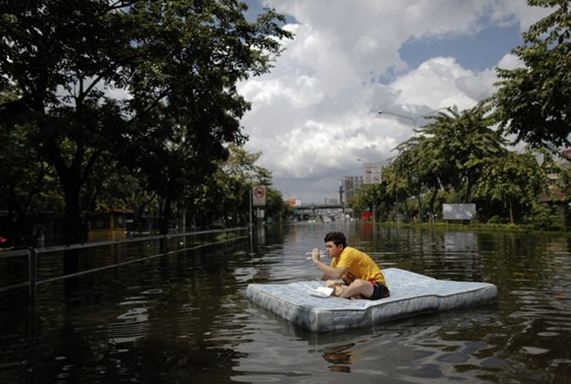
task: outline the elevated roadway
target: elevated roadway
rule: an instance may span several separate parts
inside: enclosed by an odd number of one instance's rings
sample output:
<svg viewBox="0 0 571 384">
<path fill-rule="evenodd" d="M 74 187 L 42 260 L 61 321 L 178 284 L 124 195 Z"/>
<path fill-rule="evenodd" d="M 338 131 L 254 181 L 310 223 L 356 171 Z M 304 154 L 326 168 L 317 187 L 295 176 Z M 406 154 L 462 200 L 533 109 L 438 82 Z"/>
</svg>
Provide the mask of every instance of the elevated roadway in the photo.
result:
<svg viewBox="0 0 571 384">
<path fill-rule="evenodd" d="M 296 220 L 301 221 L 315 220 L 334 221 L 342 217 L 351 212 L 352 212 L 352 209 L 348 208 L 341 204 L 308 204 L 294 207 L 294 216 Z"/>
</svg>

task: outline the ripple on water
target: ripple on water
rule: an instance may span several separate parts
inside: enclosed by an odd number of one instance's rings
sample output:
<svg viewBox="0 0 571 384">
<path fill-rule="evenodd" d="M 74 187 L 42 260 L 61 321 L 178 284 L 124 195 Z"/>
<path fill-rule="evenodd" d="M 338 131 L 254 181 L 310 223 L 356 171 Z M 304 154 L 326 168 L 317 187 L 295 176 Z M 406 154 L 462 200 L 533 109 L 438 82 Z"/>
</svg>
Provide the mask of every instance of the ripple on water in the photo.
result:
<svg viewBox="0 0 571 384">
<path fill-rule="evenodd" d="M 361 329 L 321 335 L 302 330 L 250 304 L 245 296 L 245 288 L 250 282 L 281 283 L 317 278 L 320 272 L 305 259 L 305 252 L 323 243 L 323 234 L 329 227 L 314 225 L 290 227 L 284 234 L 257 239 L 255 249 L 244 243 L 229 257 L 204 252 L 184 258 L 172 257 L 168 265 L 153 261 L 122 268 L 116 279 L 96 285 L 115 294 L 95 298 L 87 305 L 68 306 L 62 297 L 63 285 L 45 284 L 41 293 L 44 297 L 39 326 L 43 332 L 34 345 L 29 345 L 25 325 L 5 330 L 0 341 L 0 382 L 11 382 L 27 369 L 28 350 L 35 353 L 43 370 L 37 372 L 38 383 L 59 379 L 63 384 L 77 381 L 77 372 L 94 372 L 84 382 L 148 381 L 153 374 L 158 384 L 191 381 L 187 374 L 207 371 L 212 376 L 190 376 L 198 382 L 220 381 L 325 383 L 338 382 L 440 383 L 444 382 L 571 383 L 571 360 L 568 353 L 571 340 L 571 260 L 569 254 L 571 243 L 568 238 L 496 233 L 490 234 L 377 228 L 377 232 L 361 235 L 359 223 L 343 229 L 350 234 L 353 244 L 359 244 L 385 268 L 392 266 L 451 280 L 487 281 L 499 285 L 498 305 L 424 316 Z M 20 324 L 3 306 L 0 315 L 4 323 Z"/>
<path fill-rule="evenodd" d="M 540 348 L 536 347 L 529 346 L 525 346 L 521 348 L 524 352 L 530 355 L 537 355 L 544 354 L 549 352 L 549 349 Z"/>
<path fill-rule="evenodd" d="M 538 336 L 547 337 L 556 337 L 560 335 L 560 333 L 556 332 L 538 332 L 537 334 Z"/>
<path fill-rule="evenodd" d="M 160 294 L 164 291 L 162 289 L 158 288 L 152 288 L 154 289 L 150 289 L 142 291 L 141 294 L 146 295 L 155 295 Z"/>
</svg>

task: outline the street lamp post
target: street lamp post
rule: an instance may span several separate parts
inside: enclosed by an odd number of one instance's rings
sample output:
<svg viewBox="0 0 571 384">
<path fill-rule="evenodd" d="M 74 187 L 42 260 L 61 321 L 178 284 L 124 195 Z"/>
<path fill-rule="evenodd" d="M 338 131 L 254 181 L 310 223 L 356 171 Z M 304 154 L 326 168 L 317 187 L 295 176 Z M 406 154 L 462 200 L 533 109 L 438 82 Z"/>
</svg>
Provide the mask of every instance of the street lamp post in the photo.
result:
<svg viewBox="0 0 571 384">
<path fill-rule="evenodd" d="M 416 130 L 417 124 L 417 122 L 415 118 L 408 116 L 392 112 L 382 111 L 384 110 L 379 110 L 378 113 L 380 115 L 384 114 L 389 115 L 391 115 L 406 119 L 412 121 L 414 127 Z"/>
<path fill-rule="evenodd" d="M 343 197 L 344 197 L 343 195 L 345 191 L 343 187 L 342 181 L 340 181 L 339 184 L 339 201 L 342 207 L 342 212 L 344 215 L 344 211 L 345 201 Z"/>
<path fill-rule="evenodd" d="M 399 203 L 397 179 L 398 179 L 398 171 L 395 166 L 395 198 L 396 202 L 395 204 L 397 225 L 398 225 L 400 221 L 399 212 Z M 415 118 L 397 113 L 380 110 L 379 109 L 378 114 L 378 115 L 382 115 L 383 114 L 396 116 L 405 119 L 410 120 L 413 124 L 414 130 L 416 131 L 417 126 L 417 122 Z"/>
<path fill-rule="evenodd" d="M 397 227 L 400 222 L 399 211 L 399 206 L 398 191 L 398 187 L 396 177 L 397 176 L 396 169 L 395 170 L 395 186 L 396 204 L 396 215 Z"/>
<path fill-rule="evenodd" d="M 385 111 L 380 109 L 377 113 L 379 115 L 385 114 L 386 115 L 391 115 L 405 119 L 410 120 L 413 124 L 415 132 L 417 127 L 417 122 L 416 118 L 409 116 L 397 113 Z M 398 190 L 398 186 L 396 185 L 398 173 L 398 171 L 395 167 L 395 184 L 396 206 L 396 214 L 397 226 L 400 220 L 399 215 L 399 207 Z M 418 118 L 422 118 L 429 115 L 434 112 L 444 109 L 448 109 L 448 107 L 443 107 L 436 109 L 432 110 L 429 112 L 417 117 Z"/>
</svg>

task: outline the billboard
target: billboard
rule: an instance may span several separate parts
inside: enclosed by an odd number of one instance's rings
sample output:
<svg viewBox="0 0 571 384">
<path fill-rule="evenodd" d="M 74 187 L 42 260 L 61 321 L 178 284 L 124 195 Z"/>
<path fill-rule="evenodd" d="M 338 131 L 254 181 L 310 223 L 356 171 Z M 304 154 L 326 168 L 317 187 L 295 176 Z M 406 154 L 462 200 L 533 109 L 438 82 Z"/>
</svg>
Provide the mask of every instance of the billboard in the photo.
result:
<svg viewBox="0 0 571 384">
<path fill-rule="evenodd" d="M 381 184 L 381 164 L 375 163 L 363 163 L 363 184 Z"/>
<path fill-rule="evenodd" d="M 291 207 L 300 207 L 302 204 L 301 200 L 294 197 L 288 199 L 288 205 Z"/>
<path fill-rule="evenodd" d="M 472 203 L 465 204 L 443 204 L 442 208 L 443 218 L 445 220 L 471 220 L 475 218 L 476 214 L 476 205 Z"/>
</svg>

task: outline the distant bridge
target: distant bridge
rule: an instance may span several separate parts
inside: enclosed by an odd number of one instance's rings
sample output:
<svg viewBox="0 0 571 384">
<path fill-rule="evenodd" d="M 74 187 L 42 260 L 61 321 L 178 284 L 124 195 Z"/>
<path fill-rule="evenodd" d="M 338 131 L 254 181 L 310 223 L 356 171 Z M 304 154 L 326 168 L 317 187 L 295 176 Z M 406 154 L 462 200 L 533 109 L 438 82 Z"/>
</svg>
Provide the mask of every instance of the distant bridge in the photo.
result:
<svg viewBox="0 0 571 384">
<path fill-rule="evenodd" d="M 309 204 L 296 207 L 295 206 L 293 210 L 294 216 L 297 220 L 304 221 L 315 219 L 329 220 L 333 221 L 349 213 L 352 213 L 352 209 L 345 206 L 341 204 Z"/>
<path fill-rule="evenodd" d="M 307 205 L 303 205 L 296 207 L 294 207 L 294 209 L 299 210 L 305 210 L 326 209 L 343 209 L 345 205 L 339 204 L 309 204 Z"/>
</svg>

